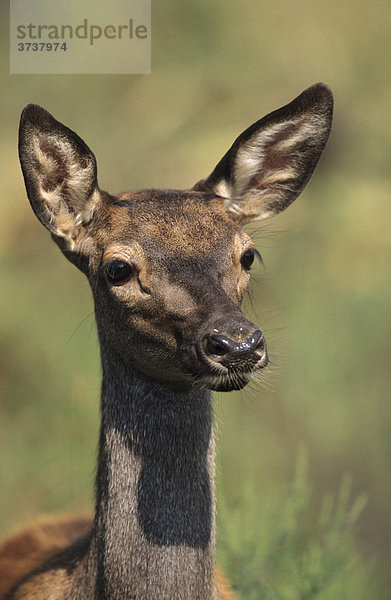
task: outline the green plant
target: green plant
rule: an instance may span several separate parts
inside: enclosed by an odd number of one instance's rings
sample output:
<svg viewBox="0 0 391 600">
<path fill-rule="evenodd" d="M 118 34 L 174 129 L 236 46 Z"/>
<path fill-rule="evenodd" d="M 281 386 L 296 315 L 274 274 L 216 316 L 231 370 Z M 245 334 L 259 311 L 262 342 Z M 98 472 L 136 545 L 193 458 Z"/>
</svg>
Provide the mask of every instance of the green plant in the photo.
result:
<svg viewBox="0 0 391 600">
<path fill-rule="evenodd" d="M 308 460 L 304 451 L 298 455 L 294 484 L 286 497 L 280 490 L 265 491 L 261 507 L 258 496 L 253 492 L 251 483 L 244 484 L 234 504 L 229 506 L 220 500 L 218 507 L 218 517 L 220 534 L 218 553 L 219 564 L 229 574 L 239 598 L 246 600 L 334 600 L 338 599 L 371 600 L 382 597 L 376 593 L 376 575 L 374 565 L 364 562 L 358 551 L 354 536 L 354 527 L 367 501 L 362 495 L 353 500 L 351 495 L 352 479 L 347 475 L 343 480 L 338 494 L 334 497 L 327 495 L 322 502 L 316 518 L 311 518 L 314 510 L 308 471 Z"/>
</svg>

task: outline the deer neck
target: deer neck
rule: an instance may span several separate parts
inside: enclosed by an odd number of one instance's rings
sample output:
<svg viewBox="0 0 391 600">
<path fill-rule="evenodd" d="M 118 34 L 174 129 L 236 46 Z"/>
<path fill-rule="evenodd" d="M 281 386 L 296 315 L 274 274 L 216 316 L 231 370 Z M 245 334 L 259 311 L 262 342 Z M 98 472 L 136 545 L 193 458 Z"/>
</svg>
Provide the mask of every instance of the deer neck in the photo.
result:
<svg viewBox="0 0 391 600">
<path fill-rule="evenodd" d="M 214 546 L 214 499 L 213 495 L 214 453 L 211 400 L 209 391 L 196 387 L 186 392 L 174 392 L 132 373 L 122 365 L 103 362 L 102 415 L 97 483 L 97 505 L 95 525 L 91 548 L 95 549 L 97 564 L 97 588 L 100 598 L 150 600 L 204 600 L 213 598 Z"/>
</svg>

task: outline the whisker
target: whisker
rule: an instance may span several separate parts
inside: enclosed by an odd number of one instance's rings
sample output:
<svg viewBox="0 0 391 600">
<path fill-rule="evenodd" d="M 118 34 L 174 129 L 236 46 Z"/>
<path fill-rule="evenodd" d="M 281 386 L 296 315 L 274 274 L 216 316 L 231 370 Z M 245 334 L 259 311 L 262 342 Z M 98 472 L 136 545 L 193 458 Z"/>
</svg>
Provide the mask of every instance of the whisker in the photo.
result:
<svg viewBox="0 0 391 600">
<path fill-rule="evenodd" d="M 70 336 L 68 340 L 68 342 L 70 342 L 81 327 L 94 313 L 94 311 L 91 311 L 90 313 L 86 315 L 87 316 L 83 318 L 76 327 L 73 332 Z"/>
</svg>

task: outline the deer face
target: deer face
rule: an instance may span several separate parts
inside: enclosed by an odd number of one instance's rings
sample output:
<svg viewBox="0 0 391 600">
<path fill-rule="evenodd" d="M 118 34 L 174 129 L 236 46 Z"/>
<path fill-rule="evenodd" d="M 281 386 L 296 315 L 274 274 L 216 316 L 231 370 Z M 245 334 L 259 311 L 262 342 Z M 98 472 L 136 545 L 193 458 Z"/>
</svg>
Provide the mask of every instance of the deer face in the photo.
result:
<svg viewBox="0 0 391 600">
<path fill-rule="evenodd" d="M 251 265 L 256 252 L 254 242 L 240 229 L 244 223 L 269 217 L 286 208 L 298 195 L 308 180 L 326 143 L 331 123 L 332 97 L 327 87 L 319 84 L 307 90 L 290 104 L 255 123 L 240 136 L 207 179 L 201 181 L 190 191 L 150 190 L 130 192 L 118 197 L 101 192 L 97 183 L 95 157 L 82 140 L 41 108 L 33 105 L 27 107 L 22 116 L 20 132 L 20 156 L 28 194 L 34 211 L 66 256 L 88 275 L 94 296 L 97 322 L 103 352 L 129 369 L 175 389 L 185 389 L 197 383 L 218 390 L 227 391 L 244 387 L 256 371 L 267 364 L 266 344 L 261 330 L 243 315 L 240 306 L 249 281 Z"/>
<path fill-rule="evenodd" d="M 127 364 L 145 375 L 172 386 L 189 386 L 198 381 L 214 389 L 230 389 L 244 387 L 255 369 L 267 365 L 266 350 L 261 332 L 245 318 L 239 308 L 249 281 L 249 272 L 254 255 L 255 244 L 227 216 L 222 200 L 203 192 L 146 191 L 130 193 L 109 203 L 105 221 L 111 225 L 98 228 L 107 234 L 100 236 L 100 251 L 96 250 L 90 269 L 90 282 L 95 292 L 96 316 L 101 337 L 106 348 Z"/>
</svg>

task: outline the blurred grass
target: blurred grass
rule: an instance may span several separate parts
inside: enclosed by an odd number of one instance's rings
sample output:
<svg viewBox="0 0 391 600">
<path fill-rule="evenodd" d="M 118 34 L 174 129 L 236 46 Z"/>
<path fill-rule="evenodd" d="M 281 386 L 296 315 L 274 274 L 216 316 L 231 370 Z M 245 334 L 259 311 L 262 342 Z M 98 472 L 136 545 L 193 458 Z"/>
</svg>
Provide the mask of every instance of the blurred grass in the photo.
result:
<svg viewBox="0 0 391 600">
<path fill-rule="evenodd" d="M 390 385 L 391 327 L 390 167 L 391 131 L 387 107 L 391 105 L 390 40 L 391 5 L 384 1 L 277 2 L 218 0 L 211 4 L 202 0 L 153 2 L 153 63 L 151 76 L 8 76 L 8 39 L 6 2 L 1 4 L 1 170 L 3 197 L 0 224 L 0 482 L 0 531 L 4 533 L 43 512 L 76 510 L 92 506 L 98 419 L 99 377 L 98 349 L 88 286 L 80 274 L 63 259 L 29 209 L 17 160 L 16 135 L 20 111 L 27 102 L 39 102 L 83 137 L 97 155 L 101 188 L 115 191 L 143 187 L 187 187 L 208 174 L 237 135 L 255 119 L 289 101 L 314 81 L 324 80 L 335 92 L 336 108 L 332 137 L 310 184 L 294 206 L 269 224 L 251 227 L 266 266 L 255 271 L 247 312 L 265 331 L 273 361 L 262 385 L 238 394 L 216 394 L 216 414 L 219 431 L 218 497 L 227 503 L 227 510 L 220 509 L 219 562 L 227 568 L 244 599 L 259 598 L 258 574 L 270 557 L 270 575 L 262 584 L 265 598 L 387 598 L 390 580 L 391 500 Z M 352 487 L 344 512 L 346 522 L 336 532 L 338 542 L 329 547 L 324 539 L 335 530 L 333 511 L 324 526 L 318 523 L 325 494 L 337 497 L 346 472 L 351 475 Z M 310 468 L 300 491 L 289 490 L 301 444 L 307 448 Z M 287 544 L 274 553 L 287 510 L 297 511 L 286 535 Z M 316 578 L 334 574 L 320 593 L 299 587 L 310 581 L 315 568 Z M 368 502 L 353 525 L 350 510 L 364 493 Z M 330 563 L 333 555 L 342 566 L 339 574 Z M 287 568 L 285 558 L 295 561 Z"/>
<path fill-rule="evenodd" d="M 332 600 L 336 598 L 372 599 L 381 596 L 381 586 L 374 568 L 364 562 L 357 552 L 353 528 L 366 503 L 363 496 L 351 501 L 351 479 L 345 476 L 336 497 L 329 495 L 324 497 L 319 513 L 309 523 L 308 516 L 313 510 L 311 503 L 311 487 L 308 476 L 308 458 L 302 449 L 298 455 L 295 479 L 291 490 L 284 494 L 281 490 L 265 491 L 261 503 L 257 497 L 257 491 L 249 480 L 227 500 L 223 495 L 218 504 L 218 520 L 221 542 L 218 546 L 217 556 L 224 568 L 238 584 L 237 591 L 239 600 L 305 600 L 309 599 Z"/>
</svg>

